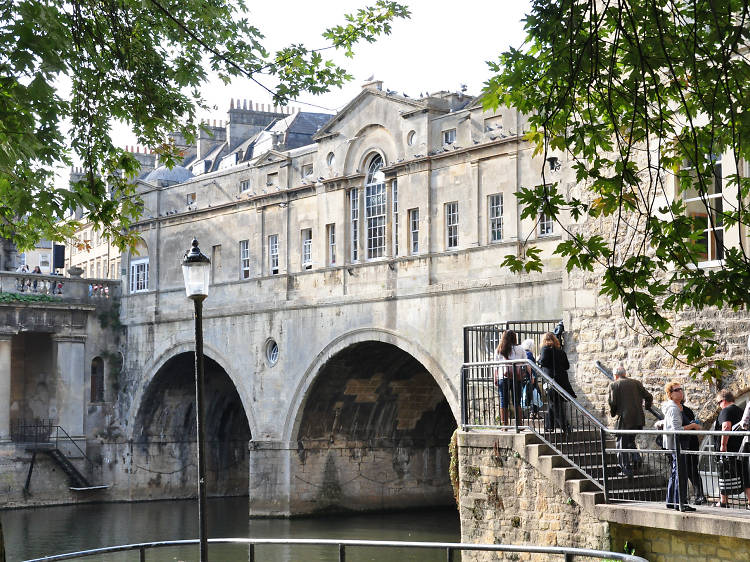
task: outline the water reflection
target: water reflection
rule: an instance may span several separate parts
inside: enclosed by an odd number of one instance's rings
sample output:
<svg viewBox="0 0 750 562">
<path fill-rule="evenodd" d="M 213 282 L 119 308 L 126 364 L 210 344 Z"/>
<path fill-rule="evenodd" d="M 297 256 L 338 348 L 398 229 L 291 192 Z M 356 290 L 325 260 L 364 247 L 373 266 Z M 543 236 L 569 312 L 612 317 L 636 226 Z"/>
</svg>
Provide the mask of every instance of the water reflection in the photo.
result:
<svg viewBox="0 0 750 562">
<path fill-rule="evenodd" d="M 195 501 L 164 501 L 158 502 L 78 505 L 28 509 L 0 512 L 6 543 L 6 554 L 9 562 L 65 552 L 136 542 L 193 538 L 197 536 L 197 517 Z M 460 538 L 458 514 L 455 509 L 434 509 L 425 511 L 390 514 L 336 516 L 298 519 L 248 519 L 248 498 L 209 499 L 208 511 L 211 537 L 325 538 L 458 542 Z M 337 560 L 337 549 L 331 547 L 257 546 L 256 559 L 270 562 L 317 561 Z M 389 549 L 351 549 L 347 550 L 347 561 L 398 560 L 421 562 L 445 560 L 445 552 L 416 550 L 400 552 Z M 147 557 L 148 562 L 197 561 L 197 546 L 152 550 Z M 248 546 L 211 545 L 210 552 L 212 562 L 247 562 Z M 86 560 L 102 562 L 125 562 L 139 559 L 135 553 L 86 558 Z"/>
</svg>

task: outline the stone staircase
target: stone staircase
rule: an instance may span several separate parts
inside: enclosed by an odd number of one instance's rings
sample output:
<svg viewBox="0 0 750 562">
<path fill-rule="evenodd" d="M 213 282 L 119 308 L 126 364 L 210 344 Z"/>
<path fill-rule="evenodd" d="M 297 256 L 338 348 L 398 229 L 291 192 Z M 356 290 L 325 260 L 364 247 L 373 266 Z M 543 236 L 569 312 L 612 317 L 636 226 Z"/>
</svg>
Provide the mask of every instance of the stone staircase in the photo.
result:
<svg viewBox="0 0 750 562">
<path fill-rule="evenodd" d="M 597 479 L 601 478 L 606 464 L 606 470 L 610 501 L 625 500 L 636 497 L 640 501 L 665 501 L 667 481 L 663 475 L 651 474 L 638 474 L 630 478 L 620 474 L 616 454 L 608 452 L 603 460 L 600 443 L 592 439 L 592 431 L 574 431 L 566 435 L 566 441 L 555 442 L 554 434 L 545 435 L 548 441 L 552 441 L 559 452 L 531 431 L 517 434 L 500 434 L 498 446 L 510 446 L 533 466 L 580 505 L 591 507 L 604 502 L 604 491 L 582 473 L 584 472 Z M 616 446 L 613 440 L 606 443 L 607 448 Z M 503 445 L 502 440 L 512 441 Z"/>
</svg>

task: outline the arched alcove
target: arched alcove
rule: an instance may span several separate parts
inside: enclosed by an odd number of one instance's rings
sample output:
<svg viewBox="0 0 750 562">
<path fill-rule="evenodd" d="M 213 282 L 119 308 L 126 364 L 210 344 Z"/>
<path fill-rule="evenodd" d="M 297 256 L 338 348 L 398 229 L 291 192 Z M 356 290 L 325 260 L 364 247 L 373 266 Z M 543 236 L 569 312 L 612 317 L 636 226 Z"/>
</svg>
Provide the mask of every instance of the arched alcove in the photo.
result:
<svg viewBox="0 0 750 562">
<path fill-rule="evenodd" d="M 104 367 L 104 363 L 101 357 L 97 357 L 92 360 L 90 370 L 90 401 L 93 403 L 99 403 L 105 400 Z"/>
</svg>

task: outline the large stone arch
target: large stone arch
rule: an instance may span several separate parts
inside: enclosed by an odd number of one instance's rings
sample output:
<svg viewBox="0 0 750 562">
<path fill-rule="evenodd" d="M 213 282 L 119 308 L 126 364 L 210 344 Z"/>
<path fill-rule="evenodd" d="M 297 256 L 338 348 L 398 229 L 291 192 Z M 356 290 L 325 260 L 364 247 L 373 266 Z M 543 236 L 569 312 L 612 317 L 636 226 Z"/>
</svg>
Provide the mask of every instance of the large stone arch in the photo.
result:
<svg viewBox="0 0 750 562">
<path fill-rule="evenodd" d="M 426 368 L 442 391 L 449 405 L 455 419 L 459 421 L 460 411 L 459 394 L 451 379 L 429 352 L 416 342 L 402 336 L 393 331 L 375 328 L 362 328 L 345 333 L 335 338 L 324 347 L 316 356 L 310 364 L 299 381 L 290 402 L 283 429 L 282 440 L 288 443 L 293 443 L 298 432 L 302 414 L 310 389 L 321 369 L 329 360 L 340 352 L 354 344 L 375 341 L 393 345 L 412 356 Z"/>
<path fill-rule="evenodd" d="M 456 417 L 438 380 L 447 381 L 445 375 L 434 360 L 422 349 L 390 332 L 372 329 L 351 332 L 331 343 L 319 354 L 298 388 L 295 404 L 297 411 L 287 423 L 285 434 L 289 439 L 290 511 L 296 514 L 306 513 L 400 509 L 450 505 L 454 502 L 449 476 L 449 440 L 457 425 Z M 414 356 L 418 354 L 429 367 Z"/>
<path fill-rule="evenodd" d="M 142 371 L 146 376 L 139 378 L 139 385 L 134 394 L 127 420 L 127 432 L 129 439 L 135 439 L 135 422 L 145 393 L 156 375 L 172 357 L 184 353 L 195 353 L 195 341 L 182 341 L 167 348 L 142 367 Z M 258 435 L 258 430 L 254 413 L 244 385 L 240 384 L 241 379 L 219 349 L 204 341 L 204 356 L 209 357 L 219 365 L 228 376 L 238 393 L 247 418 L 248 425 L 252 435 Z"/>
</svg>

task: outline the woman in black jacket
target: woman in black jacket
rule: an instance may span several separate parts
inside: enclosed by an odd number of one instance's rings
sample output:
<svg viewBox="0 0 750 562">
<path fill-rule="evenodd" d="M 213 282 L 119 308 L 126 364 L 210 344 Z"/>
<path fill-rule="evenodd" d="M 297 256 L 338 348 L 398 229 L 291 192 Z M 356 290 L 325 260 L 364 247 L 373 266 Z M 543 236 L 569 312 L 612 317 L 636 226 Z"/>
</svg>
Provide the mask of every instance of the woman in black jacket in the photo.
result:
<svg viewBox="0 0 750 562">
<path fill-rule="evenodd" d="M 557 338 L 551 331 L 544 335 L 539 360 L 539 364 L 543 371 L 570 395 L 575 399 L 576 395 L 568 379 L 569 361 Z M 564 431 L 569 431 L 570 427 L 566 417 L 565 400 L 554 388 L 550 388 L 548 392 L 549 409 L 545 421 L 545 430 L 553 431 L 558 427 Z"/>
</svg>

